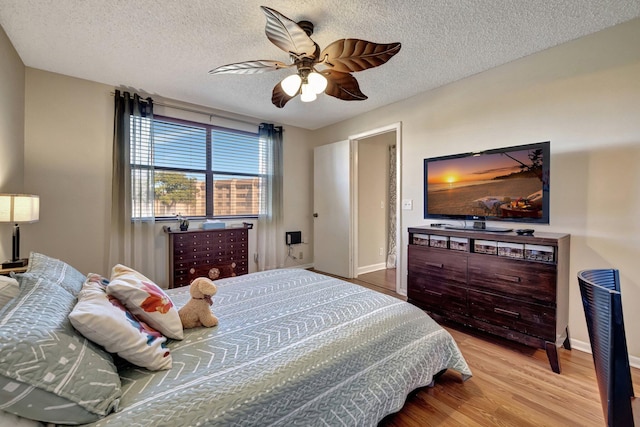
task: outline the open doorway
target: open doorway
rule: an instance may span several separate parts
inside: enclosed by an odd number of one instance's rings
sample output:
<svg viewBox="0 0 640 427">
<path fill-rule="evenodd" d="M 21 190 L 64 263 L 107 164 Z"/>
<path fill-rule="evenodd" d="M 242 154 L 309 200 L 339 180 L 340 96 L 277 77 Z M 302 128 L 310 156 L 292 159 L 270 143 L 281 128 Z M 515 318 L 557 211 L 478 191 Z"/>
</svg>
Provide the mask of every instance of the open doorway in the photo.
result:
<svg viewBox="0 0 640 427">
<path fill-rule="evenodd" d="M 355 265 L 355 277 L 360 280 L 382 288 L 396 292 L 399 284 L 397 262 L 401 259 L 398 244 L 400 237 L 399 175 L 400 123 L 383 128 L 377 129 L 351 137 L 355 161 L 353 202 L 354 210 L 353 220 L 354 240 L 354 249 L 353 258 Z"/>
</svg>

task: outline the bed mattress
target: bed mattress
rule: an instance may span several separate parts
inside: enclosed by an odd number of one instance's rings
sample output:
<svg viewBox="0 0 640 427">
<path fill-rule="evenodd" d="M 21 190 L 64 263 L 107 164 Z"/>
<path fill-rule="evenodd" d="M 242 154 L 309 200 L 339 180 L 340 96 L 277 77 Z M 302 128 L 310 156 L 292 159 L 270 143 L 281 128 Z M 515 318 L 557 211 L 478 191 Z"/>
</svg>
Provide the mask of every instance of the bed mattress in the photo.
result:
<svg viewBox="0 0 640 427">
<path fill-rule="evenodd" d="M 173 369 L 154 373 L 132 366 L 120 369 L 123 391 L 118 410 L 91 426 L 291 426 L 295 425 L 314 426 L 374 426 L 386 415 L 401 409 L 408 393 L 431 382 L 435 374 L 444 369 L 455 369 L 464 381 L 472 374 L 450 334 L 419 309 L 398 299 L 334 278 L 300 269 L 281 269 L 216 281 L 218 288 L 212 309 L 221 322 L 217 327 L 189 329 L 183 341 L 172 341 L 169 345 L 173 359 Z M 168 291 L 175 304 L 181 307 L 189 298 L 188 287 Z"/>
</svg>

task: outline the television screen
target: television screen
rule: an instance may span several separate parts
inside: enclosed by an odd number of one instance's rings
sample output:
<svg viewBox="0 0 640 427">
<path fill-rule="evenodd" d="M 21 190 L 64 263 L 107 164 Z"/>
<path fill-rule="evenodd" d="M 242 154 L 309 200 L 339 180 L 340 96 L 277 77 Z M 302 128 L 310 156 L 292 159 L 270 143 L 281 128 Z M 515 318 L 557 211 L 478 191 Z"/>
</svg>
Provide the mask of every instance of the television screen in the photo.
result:
<svg viewBox="0 0 640 427">
<path fill-rule="evenodd" d="M 549 182 L 550 142 L 537 143 L 490 150 L 477 153 L 468 153 L 424 159 L 424 219 L 493 220 L 540 223 L 549 224 Z"/>
</svg>

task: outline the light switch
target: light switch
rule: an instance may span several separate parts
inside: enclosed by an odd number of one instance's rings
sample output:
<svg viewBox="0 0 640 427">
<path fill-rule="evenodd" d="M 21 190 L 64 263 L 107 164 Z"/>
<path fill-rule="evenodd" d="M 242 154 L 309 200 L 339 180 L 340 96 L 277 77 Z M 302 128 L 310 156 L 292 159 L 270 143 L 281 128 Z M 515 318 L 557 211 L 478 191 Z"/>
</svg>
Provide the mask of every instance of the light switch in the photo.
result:
<svg viewBox="0 0 640 427">
<path fill-rule="evenodd" d="M 413 203 L 412 199 L 403 199 L 402 202 L 402 209 L 405 210 L 412 210 L 413 208 Z"/>
</svg>

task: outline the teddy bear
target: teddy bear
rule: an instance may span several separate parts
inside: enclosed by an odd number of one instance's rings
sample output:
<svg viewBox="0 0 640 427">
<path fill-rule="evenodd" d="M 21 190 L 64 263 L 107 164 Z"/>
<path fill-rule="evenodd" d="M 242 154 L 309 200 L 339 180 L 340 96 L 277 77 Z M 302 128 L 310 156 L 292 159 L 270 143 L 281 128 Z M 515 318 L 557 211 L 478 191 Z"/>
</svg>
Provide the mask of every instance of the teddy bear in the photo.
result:
<svg viewBox="0 0 640 427">
<path fill-rule="evenodd" d="M 184 329 L 199 327 L 199 326 L 212 327 L 218 325 L 218 319 L 211 311 L 210 307 L 213 303 L 212 296 L 217 292 L 217 288 L 213 281 L 205 277 L 198 277 L 191 282 L 190 289 L 190 294 L 192 298 L 178 311 L 180 319 Z"/>
</svg>

